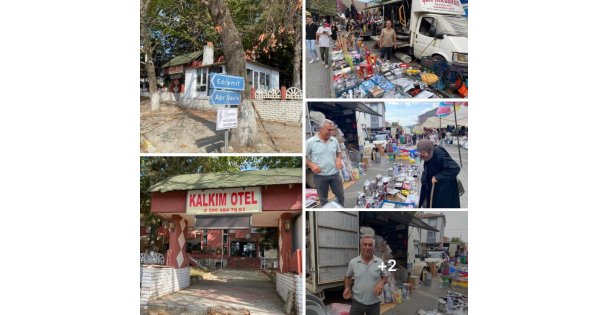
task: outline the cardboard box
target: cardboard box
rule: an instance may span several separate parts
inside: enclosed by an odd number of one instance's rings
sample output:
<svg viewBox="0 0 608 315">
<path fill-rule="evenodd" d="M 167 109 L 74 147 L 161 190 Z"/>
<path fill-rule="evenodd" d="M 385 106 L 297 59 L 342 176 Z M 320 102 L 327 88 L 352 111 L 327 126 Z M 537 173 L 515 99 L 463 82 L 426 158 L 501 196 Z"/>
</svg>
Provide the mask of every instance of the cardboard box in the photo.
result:
<svg viewBox="0 0 608 315">
<path fill-rule="evenodd" d="M 382 157 L 385 155 L 384 146 L 385 145 L 380 144 L 376 144 L 375 146 L 378 150 L 380 154 L 381 158 Z"/>
<path fill-rule="evenodd" d="M 437 275 L 437 271 L 436 264 L 435 262 L 431 262 L 430 264 L 431 274 L 432 278 L 435 278 Z"/>
<path fill-rule="evenodd" d="M 414 276 L 410 276 L 408 279 L 408 283 L 410 286 L 412 290 L 416 288 L 417 287 L 418 277 Z"/>
</svg>

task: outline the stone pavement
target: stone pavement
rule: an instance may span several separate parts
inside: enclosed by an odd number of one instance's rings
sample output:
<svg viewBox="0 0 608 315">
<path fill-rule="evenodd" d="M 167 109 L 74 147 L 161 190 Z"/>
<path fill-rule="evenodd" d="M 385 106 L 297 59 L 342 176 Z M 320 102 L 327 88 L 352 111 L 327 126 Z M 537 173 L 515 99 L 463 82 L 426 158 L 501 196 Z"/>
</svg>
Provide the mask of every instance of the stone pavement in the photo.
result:
<svg viewBox="0 0 608 315">
<path fill-rule="evenodd" d="M 371 162 L 366 172 L 366 175 L 361 177 L 360 179 L 349 187 L 345 189 L 345 208 L 353 208 L 356 204 L 356 198 L 359 192 L 363 192 L 363 185 L 366 179 L 372 181 L 378 173 L 386 177 L 387 173 L 387 169 L 392 166 L 394 162 L 388 160 L 385 155 L 379 164 Z M 461 208 L 468 208 L 468 150 L 461 148 L 462 163 L 461 170 L 458 177 L 462 182 L 466 192 L 460 198 Z M 444 146 L 453 159 L 459 164 L 458 149 L 457 145 L 447 145 Z"/>
<path fill-rule="evenodd" d="M 402 304 L 390 304 L 381 308 L 384 309 L 389 309 L 381 314 L 384 315 L 417 315 L 417 312 L 422 309 L 426 311 L 435 310 L 437 306 L 437 299 L 446 296 L 448 291 L 460 293 L 465 296 L 468 296 L 468 290 L 469 289 L 457 286 L 452 286 L 448 288 L 441 287 L 441 277 L 437 277 L 432 280 L 431 286 L 428 287 L 421 284 L 409 295 L 409 299 L 404 301 Z M 324 301 L 325 305 L 328 305 L 332 303 L 351 304 L 351 300 L 344 300 L 342 297 L 342 289 L 341 287 L 335 290 L 325 290 L 326 297 Z"/>
<path fill-rule="evenodd" d="M 441 287 L 441 277 L 433 278 L 430 288 L 421 284 L 413 291 L 408 300 L 401 304 L 399 304 L 394 308 L 382 314 L 385 315 L 415 315 L 418 311 L 422 309 L 426 311 L 435 310 L 437 306 L 437 299 L 446 296 L 448 290 L 459 293 L 465 296 L 468 296 L 468 290 L 469 289 L 457 286 L 452 286 L 448 288 Z"/>
<path fill-rule="evenodd" d="M 150 302 L 148 309 L 141 313 L 150 315 L 181 314 L 206 314 L 208 307 L 219 306 L 242 308 L 248 309 L 252 315 L 269 315 L 284 314 L 283 309 L 284 303 L 276 292 L 274 282 L 266 274 L 256 270 L 240 270 L 222 269 L 205 275 L 203 280 L 193 284 L 188 288 L 162 297 Z"/>
<path fill-rule="evenodd" d="M 224 131 L 216 131 L 216 112 L 212 110 L 205 110 L 183 109 L 174 104 L 163 103 L 159 112 L 149 112 L 149 98 L 142 97 L 140 101 L 140 151 L 146 153 L 219 153 L 224 147 Z M 262 123 L 258 118 L 258 140 L 254 148 L 246 148 L 251 152 L 258 152 L 269 153 L 282 152 L 297 153 L 302 152 L 302 144 L 300 135 L 302 128 L 291 124 L 272 121 L 264 121 L 263 124 L 266 129 L 262 128 Z M 229 146 L 229 151 L 243 153 Z M 275 142 L 274 147 L 266 130 Z"/>
<path fill-rule="evenodd" d="M 310 59 L 305 59 L 306 65 L 306 98 L 331 98 L 331 77 L 330 73 L 331 67 L 331 63 L 329 68 L 325 68 L 321 60 L 313 62 L 312 64 L 308 63 Z M 332 42 L 329 49 L 330 51 L 330 57 L 333 46 L 333 42 Z M 318 48 L 317 51 L 319 53 Z"/>
</svg>

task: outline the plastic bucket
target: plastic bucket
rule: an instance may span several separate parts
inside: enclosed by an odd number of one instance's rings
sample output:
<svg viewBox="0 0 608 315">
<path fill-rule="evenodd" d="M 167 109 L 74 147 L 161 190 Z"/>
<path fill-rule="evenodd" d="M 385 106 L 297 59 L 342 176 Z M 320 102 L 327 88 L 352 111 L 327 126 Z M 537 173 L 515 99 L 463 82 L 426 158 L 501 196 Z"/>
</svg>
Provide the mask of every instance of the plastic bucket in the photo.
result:
<svg viewBox="0 0 608 315">
<path fill-rule="evenodd" d="M 424 286 L 430 287 L 432 283 L 432 279 L 430 276 L 426 278 L 424 284 L 426 285 Z"/>
</svg>

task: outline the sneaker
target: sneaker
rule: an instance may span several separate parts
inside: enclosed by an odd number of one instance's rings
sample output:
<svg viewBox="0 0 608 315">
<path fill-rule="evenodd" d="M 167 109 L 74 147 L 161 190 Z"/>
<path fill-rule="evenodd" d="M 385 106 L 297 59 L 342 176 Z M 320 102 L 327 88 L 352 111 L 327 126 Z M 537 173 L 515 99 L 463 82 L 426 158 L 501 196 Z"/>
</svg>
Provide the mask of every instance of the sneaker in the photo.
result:
<svg viewBox="0 0 608 315">
<path fill-rule="evenodd" d="M 311 64 L 315 62 L 315 60 L 313 59 L 308 63 Z"/>
<path fill-rule="evenodd" d="M 316 61 L 320 61 L 320 57 L 317 57 Z"/>
<path fill-rule="evenodd" d="M 326 63 L 325 66 L 324 64 L 325 68 L 329 68 L 329 67 Z"/>
</svg>

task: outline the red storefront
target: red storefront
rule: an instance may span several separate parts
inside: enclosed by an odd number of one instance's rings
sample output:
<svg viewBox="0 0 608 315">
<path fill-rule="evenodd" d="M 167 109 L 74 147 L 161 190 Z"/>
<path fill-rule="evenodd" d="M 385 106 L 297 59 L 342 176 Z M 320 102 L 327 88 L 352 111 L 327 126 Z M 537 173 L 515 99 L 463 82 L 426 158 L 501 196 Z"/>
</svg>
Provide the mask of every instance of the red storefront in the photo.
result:
<svg viewBox="0 0 608 315">
<path fill-rule="evenodd" d="M 166 232 L 170 244 L 166 253 L 166 265 L 175 268 L 183 268 L 197 264 L 216 265 L 229 268 L 258 268 L 265 262 L 276 266 L 279 273 L 290 273 L 302 274 L 301 252 L 302 176 L 301 168 L 295 169 L 276 169 L 228 173 L 187 174 L 171 177 L 150 187 L 152 194 L 151 212 L 168 222 L 169 228 Z M 276 247 L 269 245 L 274 240 Z"/>
</svg>

